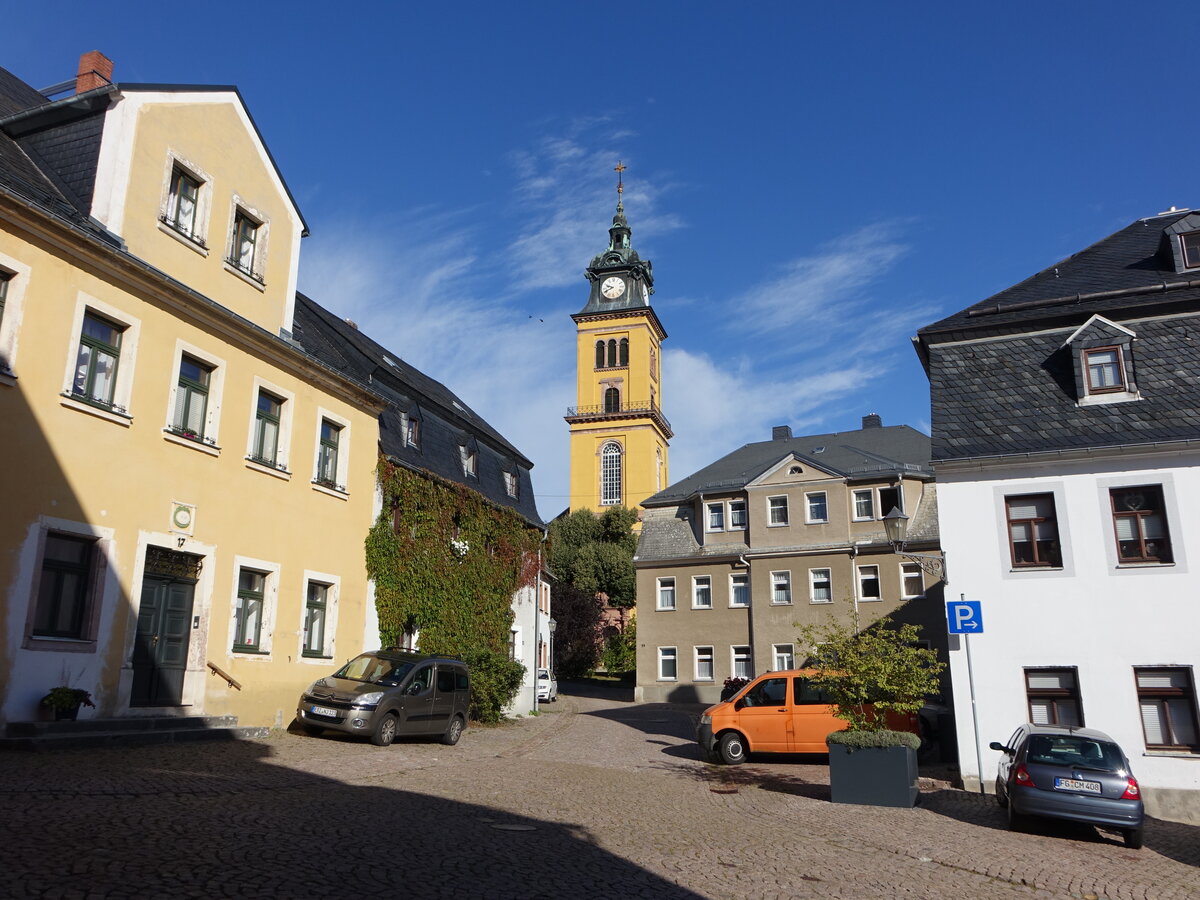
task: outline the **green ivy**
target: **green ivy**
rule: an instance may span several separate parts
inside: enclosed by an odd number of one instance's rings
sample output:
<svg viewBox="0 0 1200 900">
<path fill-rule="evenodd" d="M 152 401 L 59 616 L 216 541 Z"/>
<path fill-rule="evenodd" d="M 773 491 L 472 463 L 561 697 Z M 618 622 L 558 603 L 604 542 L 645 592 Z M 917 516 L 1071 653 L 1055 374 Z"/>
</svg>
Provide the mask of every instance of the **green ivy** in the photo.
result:
<svg viewBox="0 0 1200 900">
<path fill-rule="evenodd" d="M 381 457 L 377 471 L 383 498 L 382 512 L 366 539 L 366 568 L 375 584 L 381 646 L 399 646 L 406 631 L 419 628 L 421 652 L 477 660 L 481 665 L 473 671 L 473 718 L 484 722 L 498 720 L 520 686 L 525 667 L 506 658 L 513 615 L 511 605 L 515 591 L 536 582 L 541 531 L 512 511 L 494 506 L 475 490 L 395 465 Z"/>
</svg>

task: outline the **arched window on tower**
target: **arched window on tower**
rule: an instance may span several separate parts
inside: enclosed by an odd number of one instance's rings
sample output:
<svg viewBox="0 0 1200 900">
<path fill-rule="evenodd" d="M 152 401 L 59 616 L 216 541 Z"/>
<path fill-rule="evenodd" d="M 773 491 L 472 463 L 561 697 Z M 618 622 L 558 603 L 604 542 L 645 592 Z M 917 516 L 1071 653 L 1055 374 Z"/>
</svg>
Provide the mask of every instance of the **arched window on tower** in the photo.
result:
<svg viewBox="0 0 1200 900">
<path fill-rule="evenodd" d="M 615 339 L 610 339 L 607 343 L 607 364 L 609 367 L 613 367 L 617 366 L 617 343 Z"/>
<path fill-rule="evenodd" d="M 605 365 L 605 345 L 603 340 L 598 340 L 595 345 L 595 368 L 603 368 Z"/>
<path fill-rule="evenodd" d="M 609 413 L 620 412 L 620 393 L 618 389 L 614 387 L 608 387 L 604 393 L 604 412 Z"/>
<path fill-rule="evenodd" d="M 621 338 L 619 346 L 619 365 L 625 367 L 629 366 L 629 342 L 627 338 Z"/>
<path fill-rule="evenodd" d="M 601 448 L 601 505 L 617 505 L 621 503 L 622 460 L 622 449 L 616 441 L 610 441 Z"/>
<path fill-rule="evenodd" d="M 662 490 L 663 460 L 662 447 L 656 447 L 656 490 Z"/>
<path fill-rule="evenodd" d="M 650 352 L 650 376 L 656 380 L 658 379 L 657 360 L 657 353 L 654 347 L 651 347 Z"/>
</svg>

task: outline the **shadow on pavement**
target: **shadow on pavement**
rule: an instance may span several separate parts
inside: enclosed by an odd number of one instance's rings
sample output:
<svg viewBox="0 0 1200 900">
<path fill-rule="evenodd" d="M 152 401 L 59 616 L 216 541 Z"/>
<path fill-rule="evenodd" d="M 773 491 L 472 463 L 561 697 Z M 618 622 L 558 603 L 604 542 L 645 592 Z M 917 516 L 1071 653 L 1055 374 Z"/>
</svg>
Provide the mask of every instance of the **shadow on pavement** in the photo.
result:
<svg viewBox="0 0 1200 900">
<path fill-rule="evenodd" d="M 1007 813 L 997 805 L 994 796 L 951 790 L 922 792 L 920 802 L 922 808 L 943 816 L 982 827 L 1008 831 Z M 1144 835 L 1144 847 L 1161 855 L 1192 866 L 1200 866 L 1200 827 L 1147 817 Z M 1084 824 L 1048 819 L 1032 819 L 1024 830 L 1037 838 L 1057 838 L 1089 843 L 1124 844 L 1119 834 Z M 1129 850 L 1130 858 L 1135 860 L 1139 851 Z"/>
<path fill-rule="evenodd" d="M 493 808 L 389 788 L 349 784 L 271 763 L 272 749 L 252 742 L 208 744 L 199 752 L 182 753 L 178 747 L 147 747 L 113 751 L 61 751 L 7 758 L 0 794 L 0 842 L 6 862 L 0 872 L 0 897 L 80 896 L 281 896 L 558 897 L 643 896 L 690 899 L 699 896 L 600 848 L 587 828 L 524 817 Z"/>
<path fill-rule="evenodd" d="M 616 702 L 625 702 L 632 703 L 634 698 L 634 685 L 630 682 L 603 681 L 591 679 L 559 680 L 559 690 L 560 694 L 573 696 L 606 699 Z"/>
</svg>

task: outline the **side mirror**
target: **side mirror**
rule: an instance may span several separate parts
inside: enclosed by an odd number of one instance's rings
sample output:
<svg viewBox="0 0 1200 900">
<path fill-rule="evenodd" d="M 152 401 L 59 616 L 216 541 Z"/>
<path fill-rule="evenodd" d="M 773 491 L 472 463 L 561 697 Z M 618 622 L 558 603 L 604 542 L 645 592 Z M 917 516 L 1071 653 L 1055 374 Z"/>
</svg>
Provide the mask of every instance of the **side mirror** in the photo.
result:
<svg viewBox="0 0 1200 900">
<path fill-rule="evenodd" d="M 989 748 L 996 751 L 1008 753 L 1012 752 L 1004 745 L 999 742 L 994 741 L 989 744 Z"/>
<path fill-rule="evenodd" d="M 735 702 L 734 706 L 735 710 L 740 710 L 744 708 L 748 705 L 745 698 L 740 698 Z"/>
<path fill-rule="evenodd" d="M 407 693 L 414 696 L 420 693 L 422 689 L 422 685 L 419 683 L 412 683 L 407 690 Z"/>
</svg>

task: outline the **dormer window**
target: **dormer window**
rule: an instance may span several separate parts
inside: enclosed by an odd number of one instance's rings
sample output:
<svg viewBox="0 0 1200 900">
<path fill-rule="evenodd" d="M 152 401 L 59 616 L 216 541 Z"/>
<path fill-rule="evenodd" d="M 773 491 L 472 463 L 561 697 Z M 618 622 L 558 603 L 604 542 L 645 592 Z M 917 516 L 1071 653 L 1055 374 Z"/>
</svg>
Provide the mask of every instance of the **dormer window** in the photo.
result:
<svg viewBox="0 0 1200 900">
<path fill-rule="evenodd" d="M 1125 389 L 1121 350 L 1117 347 L 1083 350 L 1083 367 L 1086 373 L 1088 393 L 1093 394 L 1120 391 Z"/>
<path fill-rule="evenodd" d="M 1134 343 L 1136 336 L 1132 330 L 1099 315 L 1094 315 L 1063 342 L 1062 349 L 1071 355 L 1077 402 L 1081 406 L 1140 400 L 1135 378 Z"/>
<path fill-rule="evenodd" d="M 1189 268 L 1200 267 L 1200 231 L 1180 235 L 1180 244 L 1183 256 L 1184 265 Z"/>
</svg>

